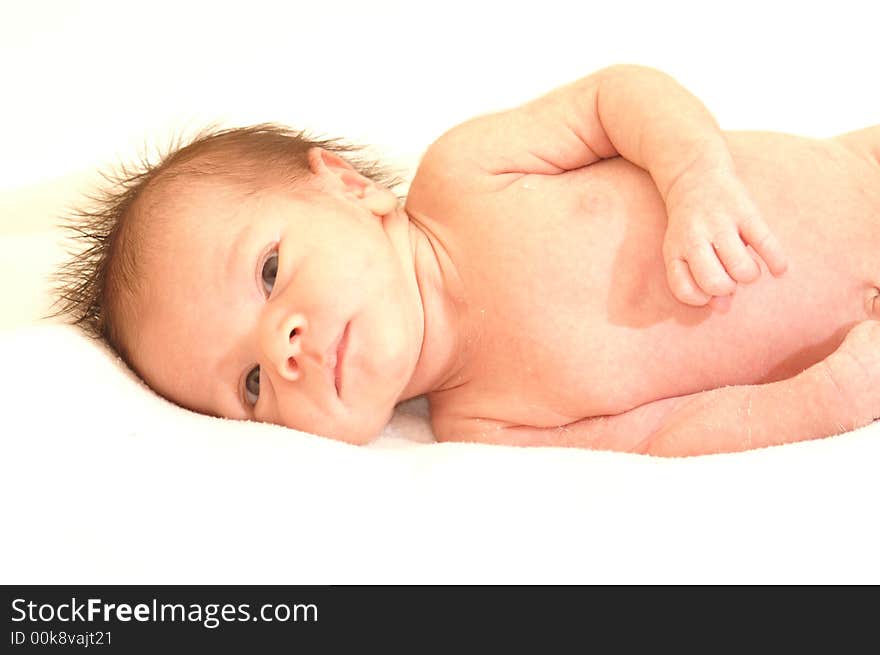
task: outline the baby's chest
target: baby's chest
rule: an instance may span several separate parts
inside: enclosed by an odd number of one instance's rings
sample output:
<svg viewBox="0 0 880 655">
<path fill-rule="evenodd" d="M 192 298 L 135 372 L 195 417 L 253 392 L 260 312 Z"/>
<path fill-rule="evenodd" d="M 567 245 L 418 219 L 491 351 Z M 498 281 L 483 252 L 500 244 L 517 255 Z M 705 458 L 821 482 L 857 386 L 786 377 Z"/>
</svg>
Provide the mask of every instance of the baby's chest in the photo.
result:
<svg viewBox="0 0 880 655">
<path fill-rule="evenodd" d="M 493 309 L 487 309 L 484 329 L 462 373 L 463 384 L 443 394 L 443 402 L 432 401 L 434 412 L 445 412 L 451 416 L 481 417 L 510 423 L 537 426 L 559 425 L 588 416 L 616 413 L 626 405 L 619 402 L 626 397 L 610 388 L 614 383 L 626 388 L 628 383 L 619 376 L 613 384 L 606 373 L 616 369 L 619 356 L 616 352 L 623 345 L 599 338 L 587 319 L 575 320 L 539 321 L 527 316 L 519 320 L 498 320 L 504 309 L 497 304 Z"/>
<path fill-rule="evenodd" d="M 559 177 L 544 180 L 525 178 L 518 187 L 484 200 L 456 230 L 457 267 L 468 290 L 468 311 L 476 341 L 469 346 L 469 360 L 463 373 L 467 383 L 446 394 L 450 401 L 435 405 L 466 415 L 478 415 L 532 425 L 556 425 L 589 416 L 627 410 L 643 389 L 637 367 L 619 368 L 639 354 L 638 333 L 614 325 L 615 319 L 626 324 L 632 298 L 663 279 L 659 245 L 663 227 L 653 211 L 644 212 L 636 235 L 629 234 L 629 222 L 618 217 L 632 214 L 631 197 L 629 203 L 581 175 L 579 186 Z M 628 251 L 635 242 L 646 248 L 636 256 Z"/>
</svg>

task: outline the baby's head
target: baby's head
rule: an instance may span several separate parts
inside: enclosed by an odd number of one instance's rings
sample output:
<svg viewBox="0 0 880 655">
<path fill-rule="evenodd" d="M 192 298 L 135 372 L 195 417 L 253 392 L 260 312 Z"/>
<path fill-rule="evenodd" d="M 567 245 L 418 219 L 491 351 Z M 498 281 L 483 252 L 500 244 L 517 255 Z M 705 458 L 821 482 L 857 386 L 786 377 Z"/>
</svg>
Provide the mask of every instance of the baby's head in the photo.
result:
<svg viewBox="0 0 880 655">
<path fill-rule="evenodd" d="M 62 309 L 94 336 L 104 338 L 151 388 L 183 407 L 215 416 L 266 421 L 355 443 L 363 443 L 379 433 L 400 400 L 404 399 L 419 357 L 423 333 L 423 317 L 406 215 L 376 166 L 353 165 L 339 154 L 352 150 L 333 141 L 316 141 L 276 125 L 209 132 L 134 174 L 125 169 L 93 211 L 79 213 L 72 226 L 88 246 L 59 273 Z"/>
</svg>

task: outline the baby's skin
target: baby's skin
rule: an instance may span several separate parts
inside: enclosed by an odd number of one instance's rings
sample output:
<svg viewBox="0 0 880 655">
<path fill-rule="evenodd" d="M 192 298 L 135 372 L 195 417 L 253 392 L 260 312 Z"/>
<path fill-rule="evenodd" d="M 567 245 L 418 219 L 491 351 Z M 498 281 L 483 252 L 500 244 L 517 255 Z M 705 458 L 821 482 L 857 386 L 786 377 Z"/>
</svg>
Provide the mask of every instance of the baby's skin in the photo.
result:
<svg viewBox="0 0 880 655">
<path fill-rule="evenodd" d="M 833 435 L 880 419 L 880 127 L 820 140 L 773 133 L 722 132 L 702 104 L 669 77 L 651 69 L 619 65 L 596 73 L 520 107 L 474 119 L 448 131 L 426 151 L 402 208 L 390 192 L 358 174 L 344 159 L 317 148 L 308 154 L 312 178 L 305 188 L 234 205 L 213 185 L 194 188 L 187 214 L 176 219 L 148 270 L 151 290 L 133 334 L 135 366 L 153 388 L 186 407 L 220 416 L 269 421 L 358 444 L 377 436 L 399 401 L 427 393 L 437 440 L 517 445 L 571 446 L 667 455 L 728 452 Z"/>
</svg>

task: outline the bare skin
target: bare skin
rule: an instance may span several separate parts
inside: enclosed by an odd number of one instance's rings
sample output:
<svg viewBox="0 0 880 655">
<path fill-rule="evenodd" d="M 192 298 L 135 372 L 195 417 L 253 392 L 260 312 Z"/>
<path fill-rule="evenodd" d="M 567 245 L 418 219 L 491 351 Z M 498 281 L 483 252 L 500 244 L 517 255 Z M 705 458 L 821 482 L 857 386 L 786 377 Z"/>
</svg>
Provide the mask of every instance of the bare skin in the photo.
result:
<svg viewBox="0 0 880 655">
<path fill-rule="evenodd" d="M 880 166 L 855 145 L 870 143 L 877 133 L 822 142 L 777 134 L 739 133 L 727 135 L 738 173 L 788 254 L 789 269 L 776 279 L 765 269 L 754 282 L 738 285 L 726 308 L 688 306 L 675 298 L 666 281 L 662 249 L 667 217 L 662 199 L 647 173 L 622 159 L 607 160 L 579 170 L 549 176 L 525 175 L 495 191 L 491 177 L 471 182 L 486 189 L 459 196 L 454 210 L 435 220 L 436 204 L 422 199 L 423 187 L 414 183 L 407 206 L 413 216 L 431 226 L 458 266 L 468 299 L 467 316 L 479 343 L 445 389 L 430 394 L 435 430 L 439 438 L 528 445 L 566 445 L 678 455 L 737 450 L 838 433 L 866 423 L 877 416 L 877 363 L 868 381 L 846 356 L 832 357 L 851 327 L 878 314 L 876 288 L 880 274 Z M 880 352 L 880 344 L 864 334 L 850 345 L 859 359 Z M 853 404 L 874 393 L 874 408 L 854 410 Z M 840 383 L 833 381 L 825 365 L 804 372 L 819 361 L 835 367 Z M 863 385 L 840 392 L 844 380 Z M 429 211 L 413 211 L 424 203 Z"/>
<path fill-rule="evenodd" d="M 151 293 L 142 302 L 142 320 L 131 327 L 137 368 L 152 387 L 186 407 L 217 415 L 265 420 L 355 443 L 365 443 L 380 430 L 398 401 L 427 392 L 437 439 L 520 445 L 574 446 L 670 455 L 726 452 L 836 434 L 880 418 L 880 344 L 878 288 L 880 281 L 880 130 L 875 128 L 824 141 L 767 133 L 722 133 L 702 104 L 667 77 L 647 69 L 615 66 L 514 110 L 477 118 L 444 134 L 426 153 L 402 211 L 389 193 L 357 175 L 344 161 L 315 149 L 308 155 L 314 178 L 307 193 L 282 194 L 243 204 L 218 227 L 224 205 L 215 193 L 198 194 L 150 265 Z M 280 242 L 278 279 L 268 294 L 249 290 L 271 241 Z M 348 324 L 350 335 L 340 391 L 335 349 Z M 258 365 L 259 395 L 242 401 L 241 380 Z M 229 233 L 248 236 L 230 246 Z"/>
</svg>

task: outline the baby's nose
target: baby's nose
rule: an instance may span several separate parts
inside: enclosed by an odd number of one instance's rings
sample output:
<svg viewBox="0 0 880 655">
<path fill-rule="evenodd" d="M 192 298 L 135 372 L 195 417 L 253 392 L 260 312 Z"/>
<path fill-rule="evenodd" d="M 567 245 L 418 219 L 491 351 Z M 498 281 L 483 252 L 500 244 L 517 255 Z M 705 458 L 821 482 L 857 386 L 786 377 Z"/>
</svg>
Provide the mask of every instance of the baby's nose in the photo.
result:
<svg viewBox="0 0 880 655">
<path fill-rule="evenodd" d="M 302 341 L 307 328 L 307 322 L 301 314 L 294 313 L 284 317 L 280 321 L 264 320 L 264 328 L 262 336 L 264 353 L 281 378 L 292 381 L 297 379 L 301 376 L 300 361 L 303 355 L 302 346 Z"/>
<path fill-rule="evenodd" d="M 282 353 L 278 361 L 279 372 L 284 378 L 292 380 L 298 379 L 299 375 L 299 366 L 297 361 L 301 354 L 299 332 L 299 328 L 294 328 L 289 332 L 288 341 L 290 346 L 287 352 Z"/>
</svg>

